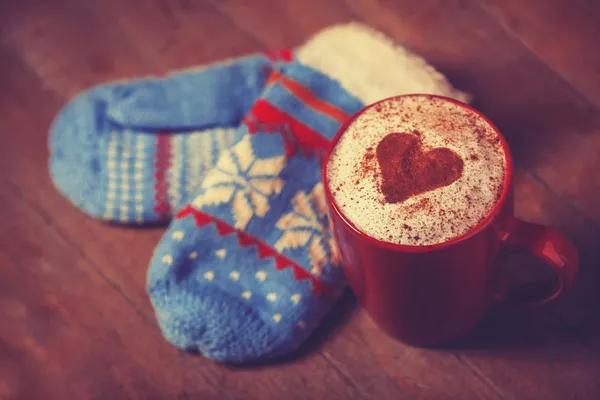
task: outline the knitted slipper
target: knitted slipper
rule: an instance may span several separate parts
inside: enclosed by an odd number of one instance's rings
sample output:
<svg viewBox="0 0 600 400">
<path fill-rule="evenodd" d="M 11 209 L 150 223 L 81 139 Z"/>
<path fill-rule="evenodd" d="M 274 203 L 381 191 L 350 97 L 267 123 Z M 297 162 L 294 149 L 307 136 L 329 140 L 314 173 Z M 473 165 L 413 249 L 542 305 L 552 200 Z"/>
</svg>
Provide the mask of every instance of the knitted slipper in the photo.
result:
<svg viewBox="0 0 600 400">
<path fill-rule="evenodd" d="M 221 149 L 229 147 L 237 138 L 237 127 L 264 86 L 267 75 L 264 69 L 282 60 L 290 59 L 291 55 L 285 52 L 273 52 L 269 54 L 248 56 L 198 69 L 177 72 L 163 78 L 149 78 L 105 84 L 82 93 L 67 104 L 56 117 L 50 129 L 50 173 L 56 188 L 76 206 L 91 216 L 104 220 L 130 224 L 139 224 L 168 221 L 179 206 L 187 202 L 189 193 L 194 190 L 208 169 L 213 166 Z"/>
<path fill-rule="evenodd" d="M 355 23 L 331 27 L 319 33 L 296 50 L 292 63 L 279 65 L 271 74 L 264 90 L 255 102 L 239 130 L 241 139 L 229 149 L 222 152 L 214 168 L 208 172 L 193 200 L 178 213 L 155 251 L 148 274 L 148 291 L 165 338 L 178 348 L 198 351 L 210 358 L 229 363 L 239 363 L 275 358 L 291 352 L 307 339 L 333 305 L 346 284 L 328 222 L 318 159 L 342 123 L 366 104 L 393 95 L 410 92 L 422 92 L 444 95 L 465 101 L 467 95 L 453 89 L 443 76 L 419 58 L 367 27 Z"/>
</svg>

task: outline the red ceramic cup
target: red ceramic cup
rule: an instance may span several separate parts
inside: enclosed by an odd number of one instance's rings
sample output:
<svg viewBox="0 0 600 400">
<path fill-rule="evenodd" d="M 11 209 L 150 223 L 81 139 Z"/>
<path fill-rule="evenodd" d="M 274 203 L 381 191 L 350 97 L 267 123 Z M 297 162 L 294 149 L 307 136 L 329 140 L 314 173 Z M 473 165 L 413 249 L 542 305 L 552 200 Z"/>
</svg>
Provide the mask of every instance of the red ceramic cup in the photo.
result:
<svg viewBox="0 0 600 400">
<path fill-rule="evenodd" d="M 426 246 L 397 245 L 377 240 L 360 231 L 345 217 L 336 204 L 328 184 L 327 167 L 331 152 L 360 111 L 342 127 L 333 140 L 324 161 L 323 174 L 325 190 L 335 237 L 340 251 L 342 264 L 349 283 L 360 303 L 379 327 L 392 336 L 406 343 L 419 346 L 438 345 L 458 338 L 474 327 L 491 307 L 511 297 L 509 293 L 521 293 L 520 304 L 537 305 L 552 301 L 572 285 L 578 269 L 578 254 L 574 246 L 565 236 L 553 229 L 519 220 L 514 215 L 512 174 L 512 161 L 507 143 L 496 127 L 484 115 L 464 104 L 448 98 L 444 99 L 476 112 L 495 129 L 504 149 L 507 167 L 503 193 L 495 206 L 484 220 L 465 234 L 444 243 Z M 506 270 L 493 261 L 503 249 L 522 251 L 543 260 L 557 275 L 552 284 L 526 284 L 511 280 Z"/>
</svg>

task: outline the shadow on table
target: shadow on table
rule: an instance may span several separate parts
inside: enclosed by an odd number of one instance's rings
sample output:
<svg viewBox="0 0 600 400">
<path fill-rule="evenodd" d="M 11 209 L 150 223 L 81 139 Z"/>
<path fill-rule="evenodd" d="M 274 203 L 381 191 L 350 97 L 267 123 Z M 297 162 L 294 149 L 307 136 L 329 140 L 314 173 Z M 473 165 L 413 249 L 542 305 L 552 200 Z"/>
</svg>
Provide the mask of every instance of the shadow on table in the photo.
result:
<svg viewBox="0 0 600 400">
<path fill-rule="evenodd" d="M 445 346 L 444 350 L 456 350 L 468 355 L 487 356 L 512 359 L 517 358 L 537 359 L 552 358 L 552 354 L 557 355 L 555 361 L 563 361 L 572 357 L 578 358 L 584 352 L 600 354 L 600 289 L 599 272 L 594 262 L 589 258 L 590 254 L 583 251 L 579 278 L 572 290 L 554 303 L 528 308 L 512 303 L 508 303 L 490 312 L 479 325 L 465 337 Z M 517 277 L 526 282 L 533 282 L 549 278 L 547 270 L 540 261 L 528 256 L 506 254 L 500 260 L 504 268 L 509 268 Z"/>
</svg>

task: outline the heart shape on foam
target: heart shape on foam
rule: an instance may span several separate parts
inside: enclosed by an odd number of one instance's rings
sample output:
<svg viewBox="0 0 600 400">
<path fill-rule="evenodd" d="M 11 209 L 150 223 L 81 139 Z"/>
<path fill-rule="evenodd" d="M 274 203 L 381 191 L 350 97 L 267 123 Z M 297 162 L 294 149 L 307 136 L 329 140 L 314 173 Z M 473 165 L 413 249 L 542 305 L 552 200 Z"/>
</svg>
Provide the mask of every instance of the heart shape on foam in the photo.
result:
<svg viewBox="0 0 600 400">
<path fill-rule="evenodd" d="M 445 148 L 435 148 L 424 152 L 419 135 L 403 133 L 390 133 L 377 144 L 376 154 L 382 174 L 380 189 L 387 203 L 396 203 L 404 201 L 416 195 L 452 184 L 461 176 L 464 164 L 463 160 L 452 150 Z"/>
</svg>

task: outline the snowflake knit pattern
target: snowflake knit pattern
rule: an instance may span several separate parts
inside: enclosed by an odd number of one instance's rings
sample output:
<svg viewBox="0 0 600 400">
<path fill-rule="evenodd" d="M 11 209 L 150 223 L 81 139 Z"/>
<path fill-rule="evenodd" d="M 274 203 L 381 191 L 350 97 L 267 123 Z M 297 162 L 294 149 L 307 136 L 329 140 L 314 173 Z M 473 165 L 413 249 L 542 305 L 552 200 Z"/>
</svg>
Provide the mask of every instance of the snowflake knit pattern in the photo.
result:
<svg viewBox="0 0 600 400">
<path fill-rule="evenodd" d="M 178 348 L 198 351 L 209 358 L 228 363 L 239 363 L 276 358 L 291 352 L 307 339 L 333 305 L 346 283 L 339 261 L 339 255 L 329 228 L 326 205 L 320 175 L 320 157 L 343 122 L 367 103 L 420 87 L 417 91 L 448 95 L 461 99 L 466 95 L 451 88 L 444 78 L 429 67 L 423 72 L 424 62 L 392 44 L 370 29 L 353 23 L 324 31 L 296 50 L 290 63 L 277 65 L 270 73 L 264 89 L 244 119 L 235 145 L 220 154 L 214 168 L 207 173 L 193 199 L 178 212 L 155 251 L 148 274 L 148 291 L 164 337 Z M 389 85 L 373 81 L 374 63 L 394 72 Z M 335 54 L 356 45 L 364 46 L 356 59 L 356 54 Z M 421 81 L 407 83 L 394 75 L 404 73 Z M 352 62 L 371 56 L 378 53 L 380 59 L 361 64 Z"/>
</svg>

